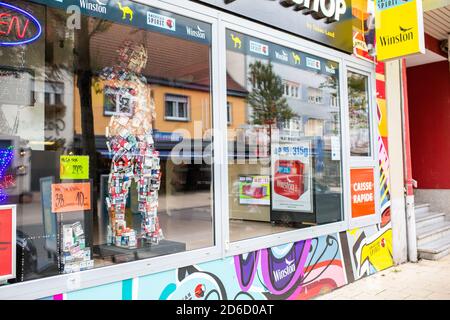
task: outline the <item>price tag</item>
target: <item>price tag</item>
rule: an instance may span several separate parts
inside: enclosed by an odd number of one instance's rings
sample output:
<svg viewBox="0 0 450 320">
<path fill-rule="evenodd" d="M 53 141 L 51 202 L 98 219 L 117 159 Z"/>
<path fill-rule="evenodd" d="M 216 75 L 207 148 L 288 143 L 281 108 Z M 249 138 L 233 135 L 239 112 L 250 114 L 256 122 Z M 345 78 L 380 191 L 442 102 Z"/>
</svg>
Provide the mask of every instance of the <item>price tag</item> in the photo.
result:
<svg viewBox="0 0 450 320">
<path fill-rule="evenodd" d="M 69 179 L 74 180 L 89 179 L 89 156 L 66 156 L 64 155 L 60 157 L 60 180 Z"/>
<path fill-rule="evenodd" d="M 91 185 L 88 181 L 87 183 L 70 183 L 52 184 L 52 212 L 57 213 L 67 212 L 82 211 L 86 211 L 91 209 Z"/>
</svg>

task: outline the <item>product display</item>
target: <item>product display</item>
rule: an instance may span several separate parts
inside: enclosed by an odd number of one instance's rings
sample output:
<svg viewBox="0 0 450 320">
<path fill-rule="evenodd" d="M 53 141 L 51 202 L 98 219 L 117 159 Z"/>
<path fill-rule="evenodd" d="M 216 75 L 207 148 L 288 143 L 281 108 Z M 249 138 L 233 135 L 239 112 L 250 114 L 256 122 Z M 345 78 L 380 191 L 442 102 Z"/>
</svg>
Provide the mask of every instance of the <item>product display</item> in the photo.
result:
<svg viewBox="0 0 450 320">
<path fill-rule="evenodd" d="M 94 261 L 91 257 L 91 249 L 86 246 L 84 231 L 81 222 L 76 222 L 72 224 L 67 224 L 62 226 L 61 257 L 60 265 L 63 273 L 71 273 L 94 268 Z"/>
<path fill-rule="evenodd" d="M 158 193 L 161 178 L 159 153 L 154 148 L 152 122 L 155 118 L 155 109 L 145 77 L 139 75 L 147 63 L 147 52 L 144 46 L 126 41 L 119 51 L 118 66 L 105 68 L 101 74 L 101 78 L 109 92 L 115 92 L 116 96 L 115 102 L 116 106 L 109 125 L 106 129 L 107 145 L 112 157 L 111 170 L 108 183 L 108 191 L 109 195 L 106 200 L 110 218 L 107 243 L 120 247 L 133 248 L 137 246 L 137 238 L 148 240 L 156 245 L 164 237 L 157 218 L 158 200 Z M 127 226 L 125 216 L 126 203 L 133 178 L 137 185 L 138 197 L 138 209 L 142 218 L 140 233 Z"/>
</svg>

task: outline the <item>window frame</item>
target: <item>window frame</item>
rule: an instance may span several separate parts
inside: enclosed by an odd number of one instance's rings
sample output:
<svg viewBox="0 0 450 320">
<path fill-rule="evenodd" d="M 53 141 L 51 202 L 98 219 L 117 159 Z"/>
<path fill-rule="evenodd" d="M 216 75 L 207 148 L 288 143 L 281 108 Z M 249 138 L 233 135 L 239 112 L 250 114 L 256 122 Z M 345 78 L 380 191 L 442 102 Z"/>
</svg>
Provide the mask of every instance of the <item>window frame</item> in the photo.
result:
<svg viewBox="0 0 450 320">
<path fill-rule="evenodd" d="M 187 122 L 191 121 L 190 113 L 190 98 L 189 96 L 176 94 L 166 93 L 164 96 L 164 120 L 168 121 L 172 121 Z M 178 109 L 180 101 L 174 101 L 177 99 L 186 99 L 186 117 L 180 117 L 178 114 L 179 113 L 179 109 Z M 175 116 L 167 116 L 166 111 L 166 103 L 169 101 L 173 103 L 176 103 L 176 107 L 172 110 L 178 115 Z M 168 96 L 169 97 L 177 98 L 173 100 L 168 100 Z"/>
<path fill-rule="evenodd" d="M 229 257 L 258 250 L 329 234 L 349 230 L 353 222 L 351 222 L 350 187 L 350 164 L 348 130 L 348 108 L 346 80 L 347 66 L 351 65 L 358 69 L 366 70 L 370 75 L 369 80 L 375 81 L 375 65 L 371 63 L 342 52 L 322 46 L 281 31 L 241 18 L 221 12 L 219 16 L 220 48 L 220 61 L 226 61 L 226 30 L 228 29 L 296 50 L 315 55 L 339 63 L 339 99 L 341 135 L 340 139 L 341 145 L 341 159 L 342 205 L 342 221 L 300 229 L 232 242 L 230 241 L 228 196 L 228 159 L 224 158 L 225 164 L 222 169 L 224 193 L 228 198 L 224 202 L 222 220 L 222 234 L 224 238 L 224 256 Z M 226 84 L 222 79 L 221 96 L 221 104 L 227 99 Z M 226 78 L 226 62 L 220 65 L 220 79 Z M 227 135 L 220 137 L 224 142 L 224 152 L 228 155 Z M 378 186 L 375 182 L 376 188 L 375 207 L 379 212 Z M 369 224 L 379 223 L 381 217 L 378 212 Z M 374 119 L 378 119 L 372 116 L 370 120 L 371 128 L 375 127 Z M 372 143 L 373 147 L 378 143 Z M 367 225 L 365 221 L 362 225 Z"/>
<path fill-rule="evenodd" d="M 353 218 L 351 211 L 351 198 L 349 205 L 349 220 L 348 218 L 349 229 L 359 228 L 376 224 L 381 222 L 381 203 L 379 179 L 380 179 L 379 162 L 379 154 L 377 149 L 379 145 L 379 132 L 377 127 L 378 123 L 377 106 L 376 78 L 375 73 L 370 70 L 370 68 L 360 66 L 351 61 L 347 61 L 345 64 L 345 74 L 343 79 L 346 90 L 348 85 L 348 72 L 359 74 L 367 77 L 367 84 L 369 111 L 369 128 L 370 140 L 369 138 L 371 156 L 359 157 L 350 155 L 350 128 L 348 124 L 346 128 L 347 146 L 347 154 L 349 158 L 350 165 L 350 169 L 369 168 L 373 169 L 374 173 L 375 212 L 374 214 Z M 345 96 L 347 118 L 349 123 L 349 118 L 348 114 L 349 110 L 348 95 Z M 347 174 L 350 180 L 350 170 Z M 350 188 L 348 192 L 350 193 Z"/>
</svg>

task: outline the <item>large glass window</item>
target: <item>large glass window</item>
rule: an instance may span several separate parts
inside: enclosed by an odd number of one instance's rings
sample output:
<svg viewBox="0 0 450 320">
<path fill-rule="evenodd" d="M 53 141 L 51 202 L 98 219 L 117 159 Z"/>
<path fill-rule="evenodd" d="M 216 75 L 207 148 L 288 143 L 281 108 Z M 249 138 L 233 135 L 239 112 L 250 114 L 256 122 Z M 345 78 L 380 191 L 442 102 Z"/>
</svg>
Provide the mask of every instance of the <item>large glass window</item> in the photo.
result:
<svg viewBox="0 0 450 320">
<path fill-rule="evenodd" d="M 228 132 L 228 165 L 230 225 L 230 240 L 235 241 L 318 225 L 342 221 L 341 128 L 340 124 L 338 63 L 227 29 L 227 100 L 234 99 L 234 121 Z"/>
<path fill-rule="evenodd" d="M 13 156 L 4 159 L 0 179 L 0 205 L 17 204 L 17 278 L 9 281 L 22 281 L 214 246 L 212 191 L 211 150 L 205 151 L 211 142 L 203 136 L 212 126 L 211 81 L 211 26 L 200 21 L 127 1 L 119 7 L 116 1 L 85 1 L 81 15 L 66 13 L 65 1 L 50 1 L 46 7 L 37 1 L 5 1 L 23 11 L 0 5 L 1 25 L 0 42 L 17 44 L 0 47 L 0 148 Z M 203 142 L 195 153 L 190 147 L 194 140 Z M 175 147 L 181 143 L 189 147 L 179 154 Z M 183 122 L 168 121 L 174 118 Z"/>
<path fill-rule="evenodd" d="M 367 157 L 371 156 L 370 129 L 370 114 L 368 94 L 368 77 L 364 75 L 349 71 L 347 76 L 348 90 L 349 117 L 350 139 L 350 152 L 351 156 L 362 157 Z"/>
</svg>

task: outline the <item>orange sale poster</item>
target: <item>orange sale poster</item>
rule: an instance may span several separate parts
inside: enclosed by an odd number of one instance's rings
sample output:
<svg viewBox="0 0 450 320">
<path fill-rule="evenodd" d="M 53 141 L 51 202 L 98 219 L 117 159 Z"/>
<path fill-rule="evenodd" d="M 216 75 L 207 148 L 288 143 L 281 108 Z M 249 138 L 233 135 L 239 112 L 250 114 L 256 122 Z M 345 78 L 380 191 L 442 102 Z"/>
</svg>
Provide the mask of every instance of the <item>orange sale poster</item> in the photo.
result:
<svg viewBox="0 0 450 320">
<path fill-rule="evenodd" d="M 87 182 L 85 183 L 68 183 L 52 184 L 52 212 L 57 213 L 79 211 L 86 211 L 91 209 L 91 184 Z"/>
<path fill-rule="evenodd" d="M 374 176 L 374 172 L 373 168 L 359 168 L 355 169 L 351 169 L 351 194 L 352 216 L 354 218 L 356 218 L 370 215 L 375 214 L 375 193 Z"/>
</svg>

